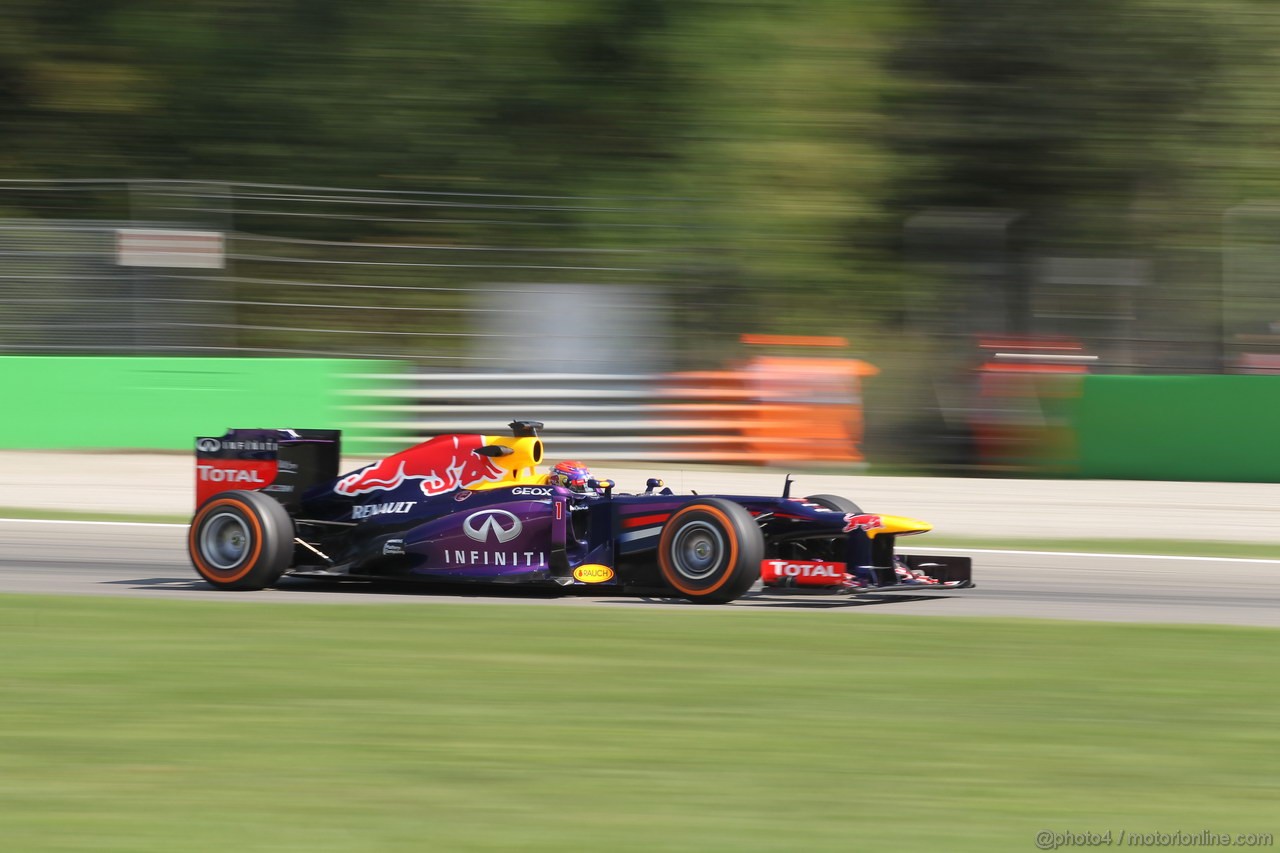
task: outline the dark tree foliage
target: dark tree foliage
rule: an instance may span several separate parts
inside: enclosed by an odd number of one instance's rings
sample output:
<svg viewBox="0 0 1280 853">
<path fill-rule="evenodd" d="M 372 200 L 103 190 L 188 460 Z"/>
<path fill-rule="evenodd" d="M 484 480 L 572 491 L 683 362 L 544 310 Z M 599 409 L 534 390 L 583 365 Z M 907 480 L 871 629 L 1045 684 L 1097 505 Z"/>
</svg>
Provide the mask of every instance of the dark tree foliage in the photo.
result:
<svg viewBox="0 0 1280 853">
<path fill-rule="evenodd" d="M 918 24 L 903 40 L 890 60 L 899 77 L 890 100 L 894 147 L 911 167 L 903 172 L 892 200 L 900 210 L 936 206 L 1007 209 L 1028 214 L 1043 239 L 1065 241 L 1074 238 L 1101 244 L 1123 242 L 1132 235 L 1127 215 L 1142 195 L 1175 187 L 1191 166 L 1183 149 L 1195 127 L 1191 120 L 1213 94 L 1214 76 L 1222 60 L 1219 28 L 1213 20 L 1138 0 L 993 0 L 984 4 L 952 0 L 915 0 Z"/>
<path fill-rule="evenodd" d="M 1276 196 L 1276 10 L 1260 0 L 810 0 L 305 0 L 10 0 L 0 5 L 0 178 L 201 180 L 572 197 L 618 202 L 566 205 L 542 213 L 547 229 L 515 231 L 502 218 L 420 228 L 417 238 L 475 242 L 681 249 L 664 282 L 707 296 L 708 319 L 729 303 L 738 323 L 788 330 L 874 331 L 908 309 L 899 294 L 936 286 L 899 262 L 903 223 L 922 208 L 951 207 L 1018 212 L 1031 242 L 1103 253 L 1150 254 L 1173 243 L 1205 245 L 1216 239 L 1222 209 L 1246 200 Z M 414 236 L 409 227 L 317 219 L 279 220 L 299 236 L 344 239 Z M 0 201 L 7 215 L 49 211 L 11 196 Z M 76 215 L 119 215 L 105 201 Z"/>
</svg>

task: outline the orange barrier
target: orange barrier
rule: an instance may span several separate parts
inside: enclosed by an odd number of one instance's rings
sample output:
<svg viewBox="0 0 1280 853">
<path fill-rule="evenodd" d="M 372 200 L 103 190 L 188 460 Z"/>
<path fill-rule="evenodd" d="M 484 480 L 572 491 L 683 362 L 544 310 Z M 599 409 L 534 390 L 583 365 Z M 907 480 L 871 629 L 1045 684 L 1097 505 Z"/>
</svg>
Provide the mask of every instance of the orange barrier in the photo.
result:
<svg viewBox="0 0 1280 853">
<path fill-rule="evenodd" d="M 876 367 L 864 361 L 849 358 L 758 355 L 736 369 L 669 374 L 664 395 L 678 400 L 693 399 L 700 401 L 679 407 L 682 417 L 673 423 L 694 444 L 718 435 L 724 445 L 717 454 L 724 461 L 768 463 L 813 461 L 854 463 L 864 461 L 860 446 L 864 431 L 860 381 L 879 372 Z M 841 338 L 781 336 L 744 336 L 744 342 L 789 346 L 846 346 Z"/>
</svg>

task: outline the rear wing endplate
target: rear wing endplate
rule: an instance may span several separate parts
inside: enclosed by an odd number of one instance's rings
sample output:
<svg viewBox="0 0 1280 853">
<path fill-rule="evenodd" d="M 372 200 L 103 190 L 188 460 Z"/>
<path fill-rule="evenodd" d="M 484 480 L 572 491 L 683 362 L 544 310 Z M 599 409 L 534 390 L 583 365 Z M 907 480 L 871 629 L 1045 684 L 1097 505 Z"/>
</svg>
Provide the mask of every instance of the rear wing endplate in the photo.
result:
<svg viewBox="0 0 1280 853">
<path fill-rule="evenodd" d="M 341 431 L 313 429 L 230 429 L 222 436 L 196 437 L 196 507 L 223 491 L 238 489 L 263 491 L 291 509 L 297 509 L 303 492 L 314 485 L 332 480 L 338 477 L 341 453 Z"/>
</svg>

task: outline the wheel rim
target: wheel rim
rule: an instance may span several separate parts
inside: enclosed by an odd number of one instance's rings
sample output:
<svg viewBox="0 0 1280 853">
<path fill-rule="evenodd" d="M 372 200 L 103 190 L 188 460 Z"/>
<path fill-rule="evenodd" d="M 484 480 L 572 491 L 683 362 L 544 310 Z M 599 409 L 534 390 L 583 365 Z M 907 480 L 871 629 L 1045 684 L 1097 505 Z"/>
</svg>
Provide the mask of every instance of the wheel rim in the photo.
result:
<svg viewBox="0 0 1280 853">
<path fill-rule="evenodd" d="M 251 539 L 248 527 L 242 517 L 230 512 L 220 512 L 208 520 L 201 531 L 200 541 L 201 553 L 205 560 L 218 570 L 230 570 L 243 561 L 251 546 Z"/>
<path fill-rule="evenodd" d="M 691 580 L 704 580 L 712 576 L 719 569 L 725 549 L 725 542 L 722 533 L 714 526 L 705 522 L 696 521 L 685 524 L 677 533 L 671 547 L 672 563 L 677 572 L 684 577 Z"/>
</svg>

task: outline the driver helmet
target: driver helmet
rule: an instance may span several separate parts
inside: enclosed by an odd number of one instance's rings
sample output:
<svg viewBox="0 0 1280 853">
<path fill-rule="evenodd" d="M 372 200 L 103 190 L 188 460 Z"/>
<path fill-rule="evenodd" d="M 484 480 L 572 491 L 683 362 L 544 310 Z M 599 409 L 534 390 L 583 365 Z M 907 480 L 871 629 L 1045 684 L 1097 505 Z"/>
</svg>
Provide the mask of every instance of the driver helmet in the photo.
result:
<svg viewBox="0 0 1280 853">
<path fill-rule="evenodd" d="M 556 464 L 548 477 L 548 484 L 562 486 L 576 493 L 585 494 L 593 490 L 589 489 L 588 482 L 593 477 L 590 471 L 583 463 L 576 461 L 563 461 Z"/>
</svg>

